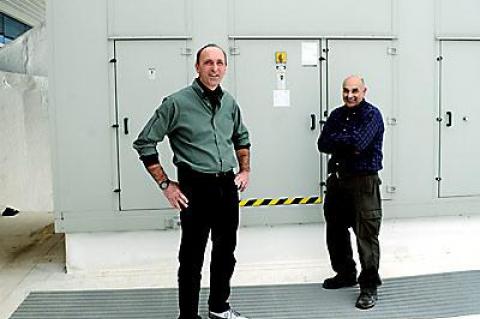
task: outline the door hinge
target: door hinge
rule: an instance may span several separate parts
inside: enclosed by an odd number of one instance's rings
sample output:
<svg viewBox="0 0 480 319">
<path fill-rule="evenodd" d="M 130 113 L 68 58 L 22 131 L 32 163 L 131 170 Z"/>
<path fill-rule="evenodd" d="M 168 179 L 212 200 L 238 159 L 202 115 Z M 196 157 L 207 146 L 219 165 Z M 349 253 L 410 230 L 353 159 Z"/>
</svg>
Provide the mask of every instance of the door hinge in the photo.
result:
<svg viewBox="0 0 480 319">
<path fill-rule="evenodd" d="M 240 49 L 237 47 L 230 47 L 229 50 L 230 55 L 240 55 Z"/>
<path fill-rule="evenodd" d="M 443 56 L 439 56 L 435 59 L 438 61 L 442 61 L 443 60 Z"/>
<path fill-rule="evenodd" d="M 328 60 L 324 57 L 322 56 L 321 56 L 319 58 L 320 63 L 321 62 Z"/>
<path fill-rule="evenodd" d="M 114 124 L 110 126 L 113 128 L 119 128 L 119 124 Z"/>
<path fill-rule="evenodd" d="M 181 48 L 181 55 L 183 55 L 187 56 L 192 55 L 192 49 L 190 48 Z"/>
<path fill-rule="evenodd" d="M 387 48 L 387 54 L 390 55 L 397 55 L 398 53 L 398 49 L 394 47 L 391 47 Z"/>
<path fill-rule="evenodd" d="M 389 193 L 395 193 L 397 191 L 397 187 L 392 185 L 386 185 L 386 192 Z"/>
<path fill-rule="evenodd" d="M 443 119 L 441 117 L 437 117 L 436 120 L 437 122 L 441 122 Z"/>
<path fill-rule="evenodd" d="M 121 189 L 119 188 L 117 188 L 112 191 L 115 193 L 120 193 Z"/>
<path fill-rule="evenodd" d="M 391 125 L 392 126 L 397 125 L 397 119 L 393 117 L 387 117 L 387 125 Z"/>
<path fill-rule="evenodd" d="M 117 61 L 117 59 L 115 58 L 113 58 L 109 60 L 109 63 L 116 63 Z"/>
<path fill-rule="evenodd" d="M 443 179 L 440 177 L 435 177 L 436 182 L 437 181 L 441 181 Z"/>
</svg>

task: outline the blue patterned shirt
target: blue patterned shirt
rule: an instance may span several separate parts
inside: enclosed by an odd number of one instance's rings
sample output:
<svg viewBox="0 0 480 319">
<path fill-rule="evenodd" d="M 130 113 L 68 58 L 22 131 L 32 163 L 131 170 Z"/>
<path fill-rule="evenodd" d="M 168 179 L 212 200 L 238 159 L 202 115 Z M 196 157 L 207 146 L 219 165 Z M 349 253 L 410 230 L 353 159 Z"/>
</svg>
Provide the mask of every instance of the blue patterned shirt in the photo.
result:
<svg viewBox="0 0 480 319">
<path fill-rule="evenodd" d="M 378 108 L 363 100 L 359 105 L 352 108 L 344 106 L 339 107 L 333 110 L 324 125 L 318 141 L 318 148 L 320 152 L 326 153 L 332 155 L 328 164 L 328 172 L 349 175 L 375 173 L 382 169 L 382 150 L 384 127 L 382 116 Z"/>
</svg>

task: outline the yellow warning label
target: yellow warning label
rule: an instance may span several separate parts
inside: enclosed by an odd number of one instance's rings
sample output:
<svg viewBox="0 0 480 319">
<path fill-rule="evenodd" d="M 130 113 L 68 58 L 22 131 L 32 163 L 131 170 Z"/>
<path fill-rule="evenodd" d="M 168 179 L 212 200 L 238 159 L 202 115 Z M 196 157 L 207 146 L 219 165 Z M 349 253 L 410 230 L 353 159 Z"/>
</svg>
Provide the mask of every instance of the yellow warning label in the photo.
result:
<svg viewBox="0 0 480 319">
<path fill-rule="evenodd" d="M 276 50 L 275 55 L 276 64 L 286 64 L 287 62 L 287 55 L 286 51 L 277 51 Z"/>
</svg>

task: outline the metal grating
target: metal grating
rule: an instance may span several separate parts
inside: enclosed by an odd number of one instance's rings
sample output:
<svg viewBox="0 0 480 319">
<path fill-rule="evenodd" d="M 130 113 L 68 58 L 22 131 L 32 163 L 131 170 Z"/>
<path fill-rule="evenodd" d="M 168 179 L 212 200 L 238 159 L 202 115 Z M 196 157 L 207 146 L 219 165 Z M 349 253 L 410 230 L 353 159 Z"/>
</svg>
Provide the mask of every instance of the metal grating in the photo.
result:
<svg viewBox="0 0 480 319">
<path fill-rule="evenodd" d="M 480 314 L 480 271 L 457 272 L 387 279 L 379 290 L 379 301 L 376 307 L 366 311 L 358 310 L 353 307 L 358 294 L 358 288 L 351 288 L 336 290 L 323 290 L 320 284 L 302 284 L 238 287 L 233 288 L 231 302 L 237 310 L 253 319 L 285 319 L 358 318 L 373 319 L 382 318 L 421 319 L 448 318 L 466 315 Z M 10 319 L 47 319 L 57 318 L 68 319 L 115 318 L 119 319 L 126 318 L 132 319 L 163 318 L 173 319 L 177 317 L 177 289 L 126 289 L 124 290 L 108 290 L 31 292 Z M 208 289 L 201 289 L 201 315 L 206 318 L 206 302 Z"/>
</svg>

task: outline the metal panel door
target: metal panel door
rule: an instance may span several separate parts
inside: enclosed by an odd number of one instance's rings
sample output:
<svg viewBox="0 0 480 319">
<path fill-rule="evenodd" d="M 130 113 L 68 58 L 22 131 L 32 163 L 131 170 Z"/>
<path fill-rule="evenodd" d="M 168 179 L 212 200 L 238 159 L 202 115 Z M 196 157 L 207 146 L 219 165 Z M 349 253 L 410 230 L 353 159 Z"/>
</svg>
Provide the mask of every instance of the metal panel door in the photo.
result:
<svg viewBox="0 0 480 319">
<path fill-rule="evenodd" d="M 187 85 L 187 57 L 181 53 L 186 46 L 186 41 L 116 41 L 115 46 L 117 63 L 116 72 L 116 89 L 118 110 L 119 134 L 119 158 L 120 210 L 159 209 L 165 209 L 171 207 L 139 160 L 137 152 L 132 148 L 132 144 L 145 124 L 159 105 L 164 97 Z M 171 178 L 175 178 L 176 171 L 171 163 L 173 156 L 167 138 L 157 147 L 161 156 L 162 164 Z"/>
<path fill-rule="evenodd" d="M 476 41 L 467 42 L 455 41 L 442 41 L 441 46 L 441 54 L 443 58 L 441 63 L 440 110 L 440 116 L 443 120 L 439 122 L 440 128 L 440 161 L 439 165 L 441 181 L 439 187 L 439 197 L 466 196 L 480 196 L 480 183 L 478 183 L 480 172 L 478 168 L 480 125 L 480 104 L 476 96 L 478 92 L 478 75 L 480 71 L 480 42 Z"/>
<path fill-rule="evenodd" d="M 342 82 L 348 76 L 353 74 L 360 75 L 365 79 L 367 90 L 366 100 L 377 106 L 381 110 L 385 125 L 385 130 L 383 152 L 384 157 L 383 162 L 384 167 L 380 174 L 383 182 L 382 187 L 382 198 L 387 199 L 391 198 L 391 193 L 395 191 L 395 187 L 392 183 L 392 129 L 396 119 L 392 117 L 393 105 L 393 55 L 394 51 L 391 41 L 369 40 L 327 40 L 328 63 L 327 72 L 327 107 L 329 111 L 338 106 L 343 105 L 342 96 Z"/>
<path fill-rule="evenodd" d="M 235 40 L 235 47 L 239 50 L 238 55 L 234 55 L 236 96 L 242 110 L 245 122 L 251 133 L 252 151 L 252 162 L 251 184 L 248 190 L 241 196 L 245 199 L 258 198 L 271 198 L 301 196 L 318 196 L 320 176 L 319 154 L 315 145 L 319 134 L 318 122 L 320 111 L 320 66 L 302 66 L 302 40 Z M 284 90 L 277 95 L 278 100 L 274 102 L 274 91 L 282 87 L 276 62 L 276 52 L 286 52 L 286 65 Z M 319 41 L 309 41 L 311 52 L 319 50 Z M 303 209 L 312 211 L 318 207 L 295 206 L 296 211 Z"/>
</svg>

